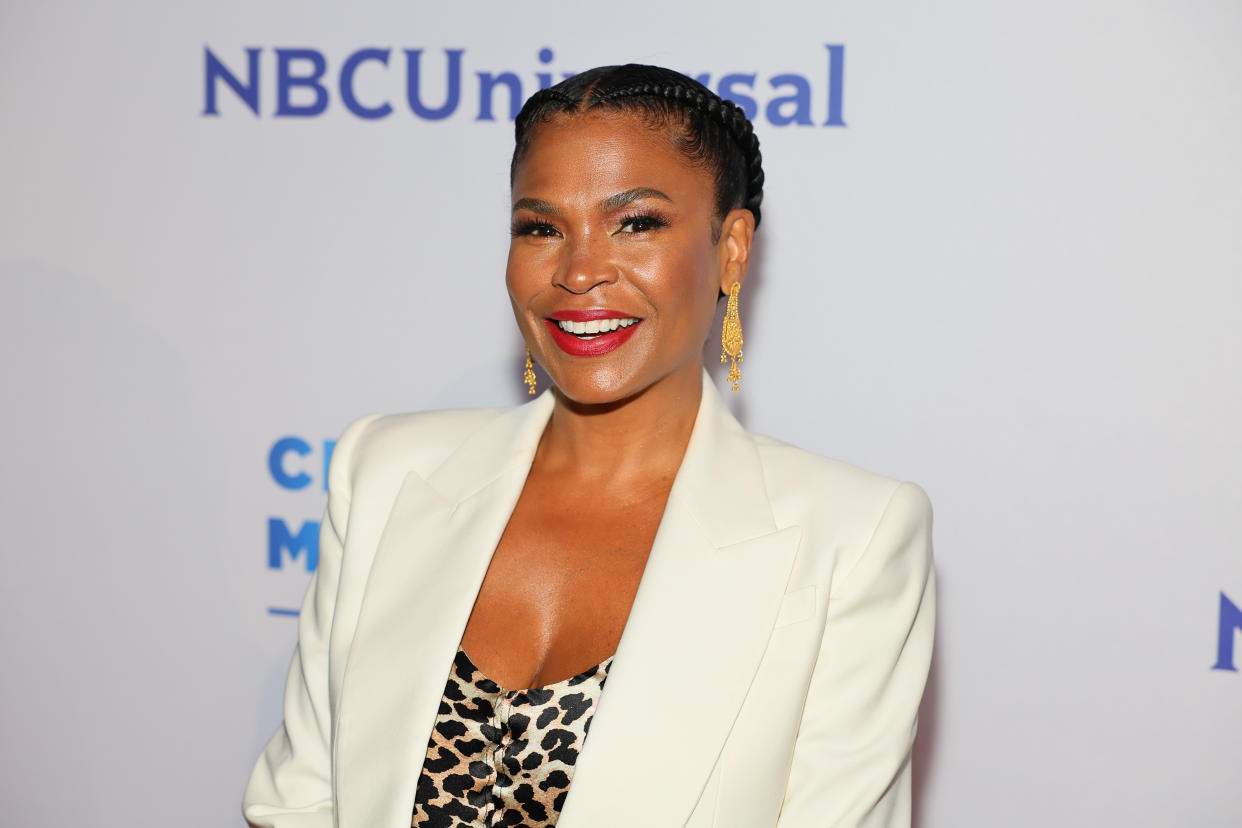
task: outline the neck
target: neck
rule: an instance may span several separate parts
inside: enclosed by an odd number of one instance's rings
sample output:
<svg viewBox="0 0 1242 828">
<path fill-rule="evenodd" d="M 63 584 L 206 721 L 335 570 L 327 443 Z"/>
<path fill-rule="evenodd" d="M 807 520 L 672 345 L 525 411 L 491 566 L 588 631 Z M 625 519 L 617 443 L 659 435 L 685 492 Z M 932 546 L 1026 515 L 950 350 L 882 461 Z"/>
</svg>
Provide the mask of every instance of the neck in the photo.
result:
<svg viewBox="0 0 1242 828">
<path fill-rule="evenodd" d="M 670 376 L 634 397 L 605 405 L 583 405 L 568 399 L 556 390 L 556 403 L 536 455 L 536 462 L 549 472 L 563 473 L 580 480 L 606 481 L 612 484 L 651 479 L 671 480 L 681 463 L 698 411 L 703 391 L 701 367 L 692 372 Z"/>
</svg>

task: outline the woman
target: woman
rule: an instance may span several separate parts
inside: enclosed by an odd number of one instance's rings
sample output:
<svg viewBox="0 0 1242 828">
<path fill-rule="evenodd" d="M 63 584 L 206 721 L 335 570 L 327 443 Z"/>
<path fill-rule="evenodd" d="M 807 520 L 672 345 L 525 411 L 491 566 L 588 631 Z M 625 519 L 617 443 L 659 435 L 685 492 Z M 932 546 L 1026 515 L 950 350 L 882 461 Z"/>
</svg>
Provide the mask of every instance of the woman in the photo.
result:
<svg viewBox="0 0 1242 828">
<path fill-rule="evenodd" d="M 518 117 L 512 171 L 513 227 L 506 280 L 519 328 L 553 387 L 528 405 L 503 411 L 457 411 L 365 418 L 349 428 L 335 447 L 319 565 L 304 605 L 285 700 L 285 721 L 260 759 L 246 792 L 245 813 L 252 825 L 393 828 L 400 826 L 896 826 L 910 823 L 910 748 L 932 646 L 933 608 L 929 505 L 917 489 L 743 431 L 706 381 L 700 358 L 720 297 L 727 295 L 726 350 L 741 359 L 737 296 L 746 275 L 764 181 L 757 141 L 742 111 L 669 69 L 632 65 L 591 70 L 531 97 Z"/>
</svg>

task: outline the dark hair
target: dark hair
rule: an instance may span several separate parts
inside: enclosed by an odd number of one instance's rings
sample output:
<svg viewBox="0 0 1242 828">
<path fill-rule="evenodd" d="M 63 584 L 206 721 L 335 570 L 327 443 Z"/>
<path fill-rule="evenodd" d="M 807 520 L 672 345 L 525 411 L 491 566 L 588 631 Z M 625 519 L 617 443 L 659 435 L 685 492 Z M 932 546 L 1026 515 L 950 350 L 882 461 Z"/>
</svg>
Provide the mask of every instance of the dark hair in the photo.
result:
<svg viewBox="0 0 1242 828">
<path fill-rule="evenodd" d="M 634 113 L 653 125 L 676 129 L 675 144 L 689 160 L 706 168 L 714 178 L 717 218 L 721 219 L 733 208 L 750 209 L 758 227 L 764 180 L 759 143 L 750 121 L 738 105 L 722 99 L 694 79 L 669 69 L 650 65 L 629 64 L 594 68 L 535 93 L 525 103 L 515 120 L 515 144 L 510 173 L 511 184 L 519 161 L 533 139 L 536 127 L 559 114 L 583 113 L 595 110 Z"/>
</svg>

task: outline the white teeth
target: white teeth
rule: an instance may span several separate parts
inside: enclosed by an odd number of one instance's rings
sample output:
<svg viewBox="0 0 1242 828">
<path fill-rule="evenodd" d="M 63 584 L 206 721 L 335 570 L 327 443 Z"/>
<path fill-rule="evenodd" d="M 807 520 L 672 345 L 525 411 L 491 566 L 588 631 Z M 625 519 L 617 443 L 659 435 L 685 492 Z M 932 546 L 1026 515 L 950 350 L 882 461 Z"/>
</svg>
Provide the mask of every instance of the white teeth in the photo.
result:
<svg viewBox="0 0 1242 828">
<path fill-rule="evenodd" d="M 556 320 L 558 325 L 563 331 L 591 339 L 595 335 L 607 333 L 633 325 L 639 320 L 635 318 L 608 318 L 583 322 L 576 322 L 565 320 Z"/>
</svg>

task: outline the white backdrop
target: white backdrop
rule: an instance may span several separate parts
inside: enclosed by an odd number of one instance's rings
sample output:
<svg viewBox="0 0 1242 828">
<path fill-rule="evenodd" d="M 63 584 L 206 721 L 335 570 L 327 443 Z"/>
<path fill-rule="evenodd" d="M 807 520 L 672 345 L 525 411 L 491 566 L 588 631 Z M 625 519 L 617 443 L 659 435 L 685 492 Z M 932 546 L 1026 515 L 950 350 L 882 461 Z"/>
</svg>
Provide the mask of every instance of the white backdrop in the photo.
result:
<svg viewBox="0 0 1242 828">
<path fill-rule="evenodd" d="M 758 269 L 742 300 L 748 350 L 737 411 L 749 428 L 925 486 L 934 500 L 941 595 L 937 658 L 917 750 L 919 826 L 1236 826 L 1242 823 L 1242 676 L 1222 657 L 1242 627 L 1231 607 L 1242 604 L 1242 151 L 1242 7 L 1235 2 L 851 3 L 718 3 L 709 10 L 635 4 L 539 8 L 512 5 L 215 3 L 184 9 L 145 0 L 70 5 L 8 0 L 0 6 L 0 242 L 4 558 L 0 800 L 5 825 L 238 825 L 241 788 L 261 745 L 279 721 L 278 693 L 294 639 L 293 608 L 306 584 L 307 550 L 270 559 L 270 522 L 293 535 L 321 512 L 324 444 L 362 412 L 521 402 L 521 354 L 502 283 L 507 234 L 508 91 L 498 86 L 491 120 L 480 120 L 479 73 L 513 73 L 529 95 L 537 75 L 630 60 L 663 63 L 693 74 L 756 76 L 733 85 L 763 106 L 805 84 L 807 106 L 780 104 L 775 119 L 808 113 L 810 126 L 757 116 L 769 176 Z M 280 116 L 279 48 L 321 54 L 326 107 L 318 116 Z M 420 50 L 424 107 L 445 104 L 449 50 L 462 50 L 459 106 L 440 121 L 410 112 L 405 50 Z M 343 65 L 361 48 L 390 49 L 388 64 L 364 59 L 351 79 L 359 107 L 393 106 L 384 119 L 354 115 L 339 91 Z M 308 453 L 282 453 L 268 469 L 274 444 L 296 436 Z M 208 72 L 208 52 L 234 76 L 242 94 Z M 293 85 L 287 106 L 314 105 L 314 89 Z M 314 68 L 306 56 L 288 61 L 291 77 Z"/>
</svg>

